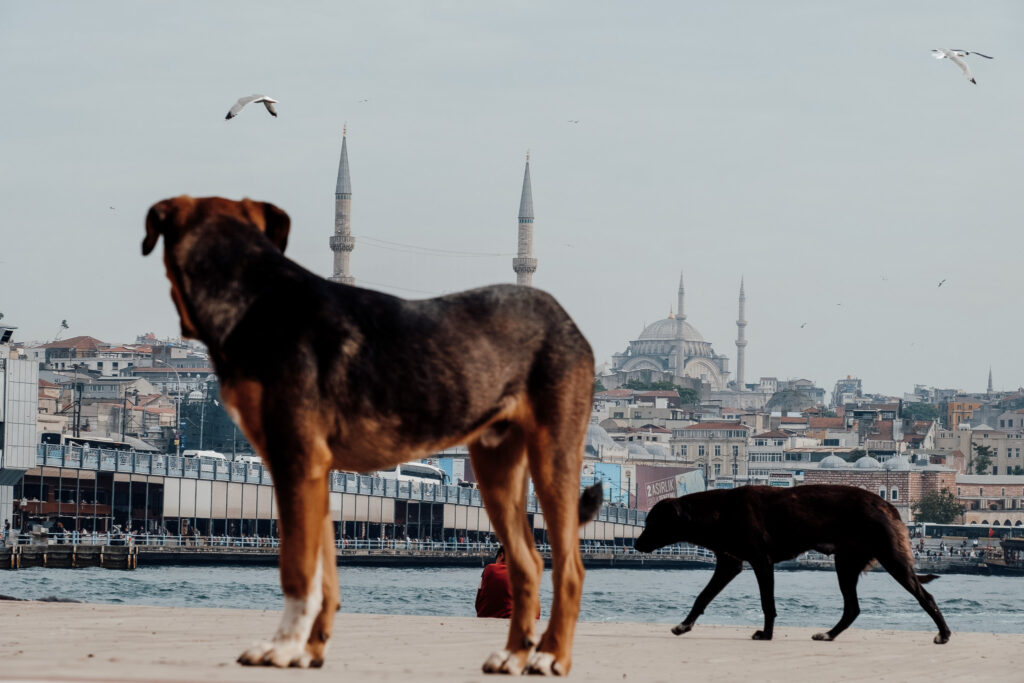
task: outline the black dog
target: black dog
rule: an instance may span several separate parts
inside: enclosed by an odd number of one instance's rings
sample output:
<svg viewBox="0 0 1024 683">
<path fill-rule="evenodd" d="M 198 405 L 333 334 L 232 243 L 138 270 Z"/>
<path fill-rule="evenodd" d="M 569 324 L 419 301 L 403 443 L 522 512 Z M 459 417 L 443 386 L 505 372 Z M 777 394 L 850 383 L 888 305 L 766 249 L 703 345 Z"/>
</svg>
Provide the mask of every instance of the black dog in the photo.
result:
<svg viewBox="0 0 1024 683">
<path fill-rule="evenodd" d="M 647 552 L 675 543 L 688 542 L 708 548 L 718 556 L 715 571 L 708 585 L 702 590 L 684 621 L 672 629 L 676 636 L 689 631 L 710 602 L 742 569 L 744 560 L 752 566 L 759 585 L 765 627 L 752 635 L 755 640 L 771 640 L 776 615 L 773 585 L 773 564 L 812 550 L 835 555 L 835 565 L 844 602 L 843 615 L 831 630 L 813 635 L 814 640 L 833 640 L 852 623 L 859 613 L 856 586 L 860 574 L 876 561 L 913 595 L 940 628 L 934 643 L 947 643 L 951 633 L 932 596 L 921 585 L 938 577 L 916 574 L 908 533 L 895 507 L 873 493 L 855 487 L 832 485 L 807 485 L 790 488 L 751 486 L 697 493 L 657 503 L 648 514 L 645 529 L 635 542 L 636 551 Z"/>
</svg>

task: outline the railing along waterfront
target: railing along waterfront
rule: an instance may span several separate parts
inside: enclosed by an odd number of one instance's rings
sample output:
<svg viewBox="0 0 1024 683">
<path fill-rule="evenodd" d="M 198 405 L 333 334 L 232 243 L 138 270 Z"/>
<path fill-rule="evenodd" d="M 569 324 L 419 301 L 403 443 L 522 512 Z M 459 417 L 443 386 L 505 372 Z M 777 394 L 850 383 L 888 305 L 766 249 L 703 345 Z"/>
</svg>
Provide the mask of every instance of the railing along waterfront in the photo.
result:
<svg viewBox="0 0 1024 683">
<path fill-rule="evenodd" d="M 38 444 L 37 449 L 37 465 L 41 466 L 98 471 L 268 485 L 273 485 L 270 472 L 260 464 L 226 461 L 210 458 L 119 451 L 64 445 Z M 332 471 L 330 475 L 330 491 L 417 501 L 450 503 L 475 507 L 483 507 L 479 490 L 466 487 L 387 479 L 378 476 Z M 605 504 L 596 519 L 600 521 L 635 526 L 642 525 L 647 517 L 644 511 Z M 531 495 L 527 499 L 527 513 L 541 512 L 537 498 Z"/>
</svg>

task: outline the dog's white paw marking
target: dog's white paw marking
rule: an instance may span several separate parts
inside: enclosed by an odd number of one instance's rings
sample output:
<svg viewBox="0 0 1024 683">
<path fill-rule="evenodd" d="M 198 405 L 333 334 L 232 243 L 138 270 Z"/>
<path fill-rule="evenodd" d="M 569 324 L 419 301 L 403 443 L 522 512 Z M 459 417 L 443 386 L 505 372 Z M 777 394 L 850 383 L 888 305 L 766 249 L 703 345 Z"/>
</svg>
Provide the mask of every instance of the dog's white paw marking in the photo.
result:
<svg viewBox="0 0 1024 683">
<path fill-rule="evenodd" d="M 554 675 L 565 675 L 561 665 L 556 660 L 554 654 L 547 652 L 535 652 L 529 658 L 526 669 L 527 673 L 534 675 L 543 675 L 547 676 Z"/>
<path fill-rule="evenodd" d="M 671 631 L 674 635 L 680 635 L 689 632 L 694 626 L 683 623 L 680 623 L 672 628 Z"/>
<path fill-rule="evenodd" d="M 248 665 L 267 665 L 277 667 L 292 667 L 307 668 L 314 664 L 312 655 L 307 652 L 306 645 L 314 622 L 321 608 L 322 598 L 322 565 L 318 564 L 310 588 L 309 594 L 304 598 L 286 597 L 282 618 L 277 631 L 272 641 L 261 643 L 244 652 L 238 659 L 240 663 Z M 317 665 L 321 664 L 323 660 L 317 660 Z"/>
<path fill-rule="evenodd" d="M 834 639 L 826 632 L 821 633 L 817 633 L 812 636 L 812 639 L 818 641 L 830 641 Z"/>
<path fill-rule="evenodd" d="M 482 668 L 484 673 L 501 673 L 514 675 L 518 675 L 522 672 L 517 660 L 517 658 L 513 657 L 511 652 L 507 650 L 502 650 L 492 653 L 485 661 Z"/>
</svg>

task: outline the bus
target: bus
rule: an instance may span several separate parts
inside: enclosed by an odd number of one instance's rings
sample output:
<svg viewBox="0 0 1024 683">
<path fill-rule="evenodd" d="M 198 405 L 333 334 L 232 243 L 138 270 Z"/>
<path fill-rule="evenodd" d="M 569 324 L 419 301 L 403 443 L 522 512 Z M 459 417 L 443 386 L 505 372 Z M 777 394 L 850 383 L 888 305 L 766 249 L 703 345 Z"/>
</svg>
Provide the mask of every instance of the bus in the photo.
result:
<svg viewBox="0 0 1024 683">
<path fill-rule="evenodd" d="M 399 481 L 406 481 L 444 485 L 448 483 L 446 472 L 441 468 L 421 462 L 409 462 L 397 466 L 393 469 L 378 471 L 379 476 L 384 479 L 393 479 Z"/>
<path fill-rule="evenodd" d="M 1015 526 L 1003 525 L 995 523 L 953 524 L 921 523 L 914 523 L 910 525 L 911 532 L 916 537 L 935 538 L 950 537 L 974 539 L 979 538 L 999 538 L 1024 537 L 1024 525 Z"/>
<path fill-rule="evenodd" d="M 54 432 L 42 432 L 40 436 L 40 443 L 50 445 L 63 445 L 83 448 L 122 451 L 132 451 L 136 448 L 128 443 L 102 437 L 81 437 L 69 436 Z"/>
</svg>

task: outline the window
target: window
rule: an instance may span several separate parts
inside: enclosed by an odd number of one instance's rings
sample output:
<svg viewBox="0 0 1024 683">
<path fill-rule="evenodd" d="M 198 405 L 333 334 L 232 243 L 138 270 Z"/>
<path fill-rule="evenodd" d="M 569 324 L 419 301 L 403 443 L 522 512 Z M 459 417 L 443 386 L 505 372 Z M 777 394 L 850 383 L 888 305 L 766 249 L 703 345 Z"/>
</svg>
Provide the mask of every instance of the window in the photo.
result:
<svg viewBox="0 0 1024 683">
<path fill-rule="evenodd" d="M 733 462 L 732 467 L 732 475 L 737 477 L 738 473 L 738 463 Z"/>
<path fill-rule="evenodd" d="M 699 445 L 698 448 L 698 453 L 699 457 L 704 457 L 705 455 L 705 446 L 703 445 Z"/>
<path fill-rule="evenodd" d="M 717 462 L 714 466 L 714 473 L 716 476 L 720 475 L 721 467 L 720 463 L 719 465 Z"/>
<path fill-rule="evenodd" d="M 884 488 L 880 488 L 878 492 L 879 496 L 884 500 L 886 497 L 886 489 Z"/>
<path fill-rule="evenodd" d="M 733 445 L 732 448 L 732 455 L 734 458 L 739 456 L 739 449 L 738 445 Z"/>
<path fill-rule="evenodd" d="M 714 455 L 717 456 L 721 456 L 721 445 L 716 444 L 714 447 Z"/>
<path fill-rule="evenodd" d="M 890 495 L 890 500 L 891 500 L 895 501 L 899 499 L 898 488 L 893 487 L 891 490 Z"/>
<path fill-rule="evenodd" d="M 688 445 L 684 444 L 680 446 L 680 453 L 683 457 L 687 456 L 687 446 Z"/>
</svg>

